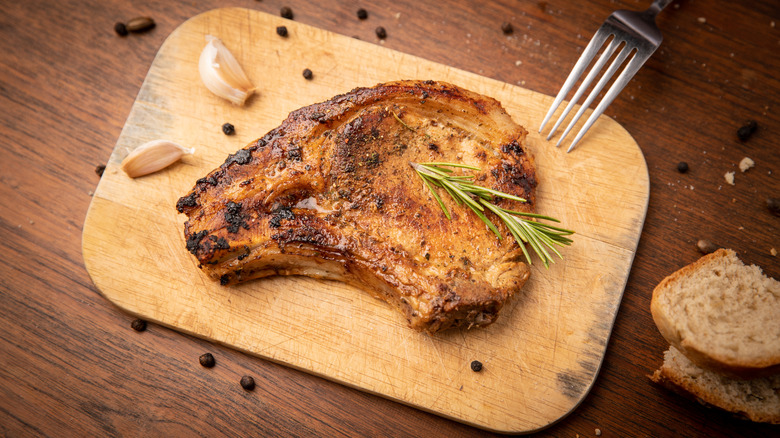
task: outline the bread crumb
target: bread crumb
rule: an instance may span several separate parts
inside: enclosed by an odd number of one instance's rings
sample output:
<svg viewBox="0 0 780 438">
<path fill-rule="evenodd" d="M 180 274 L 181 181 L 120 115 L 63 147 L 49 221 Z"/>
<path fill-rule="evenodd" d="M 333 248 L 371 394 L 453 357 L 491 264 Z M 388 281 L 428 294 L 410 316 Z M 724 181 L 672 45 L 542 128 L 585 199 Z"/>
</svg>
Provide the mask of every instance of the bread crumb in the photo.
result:
<svg viewBox="0 0 780 438">
<path fill-rule="evenodd" d="M 704 17 L 698 17 L 697 20 L 698 22 L 703 24 L 706 23 L 706 18 Z"/>
<path fill-rule="evenodd" d="M 598 428 L 596 428 L 594 432 L 596 436 L 601 436 L 601 430 Z"/>
<path fill-rule="evenodd" d="M 745 157 L 740 161 L 739 166 L 740 171 L 744 173 L 745 172 L 749 169 L 755 166 L 755 162 L 751 159 L 749 157 Z"/>
<path fill-rule="evenodd" d="M 733 171 L 729 172 L 724 173 L 724 177 L 727 183 L 733 186 L 734 184 L 735 186 L 735 180 L 734 178 L 735 172 Z"/>
<path fill-rule="evenodd" d="M 771 248 L 770 250 L 770 254 L 773 256 L 777 256 L 777 252 L 778 253 L 776 249 L 775 248 Z"/>
</svg>

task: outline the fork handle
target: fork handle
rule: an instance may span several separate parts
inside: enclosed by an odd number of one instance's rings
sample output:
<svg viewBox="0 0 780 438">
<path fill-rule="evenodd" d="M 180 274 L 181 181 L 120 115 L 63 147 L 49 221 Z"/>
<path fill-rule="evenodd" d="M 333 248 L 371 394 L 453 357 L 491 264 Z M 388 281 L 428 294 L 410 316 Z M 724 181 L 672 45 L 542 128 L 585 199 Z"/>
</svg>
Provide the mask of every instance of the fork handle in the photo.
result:
<svg viewBox="0 0 780 438">
<path fill-rule="evenodd" d="M 654 17 L 674 0 L 655 0 L 646 12 Z"/>
</svg>

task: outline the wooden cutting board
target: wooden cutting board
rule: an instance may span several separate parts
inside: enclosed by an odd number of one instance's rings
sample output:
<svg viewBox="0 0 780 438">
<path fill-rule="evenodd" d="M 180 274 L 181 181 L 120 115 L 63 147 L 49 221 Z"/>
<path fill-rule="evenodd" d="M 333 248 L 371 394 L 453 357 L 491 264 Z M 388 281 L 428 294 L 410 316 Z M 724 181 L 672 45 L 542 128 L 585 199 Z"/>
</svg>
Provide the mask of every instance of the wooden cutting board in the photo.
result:
<svg viewBox="0 0 780 438">
<path fill-rule="evenodd" d="M 521 433 L 543 429 L 572 411 L 587 395 L 599 371 L 643 225 L 649 196 L 648 171 L 639 147 L 620 125 L 602 116 L 577 150 L 570 154 L 543 140 L 535 131 L 552 99 L 545 95 L 260 12 L 234 8 L 211 11 L 188 20 L 168 37 L 154 60 L 92 200 L 83 229 L 83 253 L 87 269 L 98 289 L 113 303 L 133 315 L 465 423 L 493 431 Z M 483 329 L 449 331 L 432 337 L 412 331 L 397 312 L 365 292 L 340 283 L 293 277 L 263 279 L 236 287 L 222 287 L 205 277 L 185 247 L 182 216 L 175 211 L 175 203 L 201 177 L 224 161 L 226 157 L 279 124 L 290 111 L 356 88 L 399 79 L 432 79 L 450 82 L 500 100 L 515 120 L 529 129 L 528 145 L 536 157 L 539 178 L 538 211 L 561 219 L 564 226 L 576 230 L 574 245 L 563 250 L 565 258 L 546 270 L 537 262 L 523 291 L 504 308 L 496 324 Z M 210 93 L 200 81 L 197 62 L 207 34 L 222 38 L 260 90 L 244 107 L 233 106 Z M 161 172 L 133 180 L 117 168 L 128 151 L 149 140 L 162 138 L 195 148 L 195 154 Z M 219 127 L 226 121 L 236 125 L 236 136 L 225 136 Z M 285 24 L 290 32 L 288 39 L 276 36 L 275 27 Z M 314 71 L 314 79 L 305 81 L 301 73 L 305 67 Z M 472 359 L 485 365 L 479 374 L 470 369 Z"/>
</svg>

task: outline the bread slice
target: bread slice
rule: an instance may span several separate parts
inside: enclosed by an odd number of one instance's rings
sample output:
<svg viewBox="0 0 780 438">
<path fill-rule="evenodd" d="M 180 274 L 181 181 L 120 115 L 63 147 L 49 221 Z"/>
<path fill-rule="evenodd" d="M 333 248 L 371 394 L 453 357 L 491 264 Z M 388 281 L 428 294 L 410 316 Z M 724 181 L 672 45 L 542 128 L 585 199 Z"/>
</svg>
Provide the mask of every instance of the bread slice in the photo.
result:
<svg viewBox="0 0 780 438">
<path fill-rule="evenodd" d="M 653 381 L 685 395 L 693 397 L 706 404 L 718 407 L 753 421 L 780 424 L 780 374 L 768 377 L 745 380 L 732 379 L 724 375 L 703 369 L 692 362 L 677 349 L 671 347 L 664 354 L 664 364 L 650 377 Z"/>
<path fill-rule="evenodd" d="M 737 378 L 751 378 L 771 375 L 780 372 L 780 282 L 764 275 L 758 266 L 745 266 L 731 249 L 719 249 L 667 277 L 654 289 L 651 304 L 652 316 L 661 333 L 667 341 L 698 366 Z"/>
</svg>

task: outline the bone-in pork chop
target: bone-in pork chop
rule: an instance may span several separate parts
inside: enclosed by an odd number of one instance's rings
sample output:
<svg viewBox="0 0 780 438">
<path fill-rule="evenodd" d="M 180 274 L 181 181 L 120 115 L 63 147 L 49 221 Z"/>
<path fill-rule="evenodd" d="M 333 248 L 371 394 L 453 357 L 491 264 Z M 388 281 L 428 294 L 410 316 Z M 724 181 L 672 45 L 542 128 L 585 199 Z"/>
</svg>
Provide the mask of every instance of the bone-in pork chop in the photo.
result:
<svg viewBox="0 0 780 438">
<path fill-rule="evenodd" d="M 456 326 L 486 326 L 494 321 L 505 302 L 525 284 L 530 272 L 519 247 L 501 222 L 492 218 L 504 238 L 500 240 L 466 206 L 458 205 L 442 191 L 441 198 L 453 216 L 449 221 L 427 187 L 411 167 L 410 162 L 452 162 L 480 167 L 480 171 L 469 171 L 480 185 L 528 199 L 527 203 L 497 199 L 495 204 L 516 210 L 534 210 L 536 180 L 532 157 L 524 143 L 527 132 L 513 121 L 496 100 L 446 83 L 427 81 L 400 81 L 362 88 L 292 112 L 281 125 L 234 154 L 196 184 L 190 193 L 178 200 L 177 209 L 189 217 L 185 225 L 186 245 L 208 275 L 226 285 L 274 275 L 299 275 L 343 281 L 383 299 L 401 311 L 412 328 L 430 333 Z"/>
</svg>

